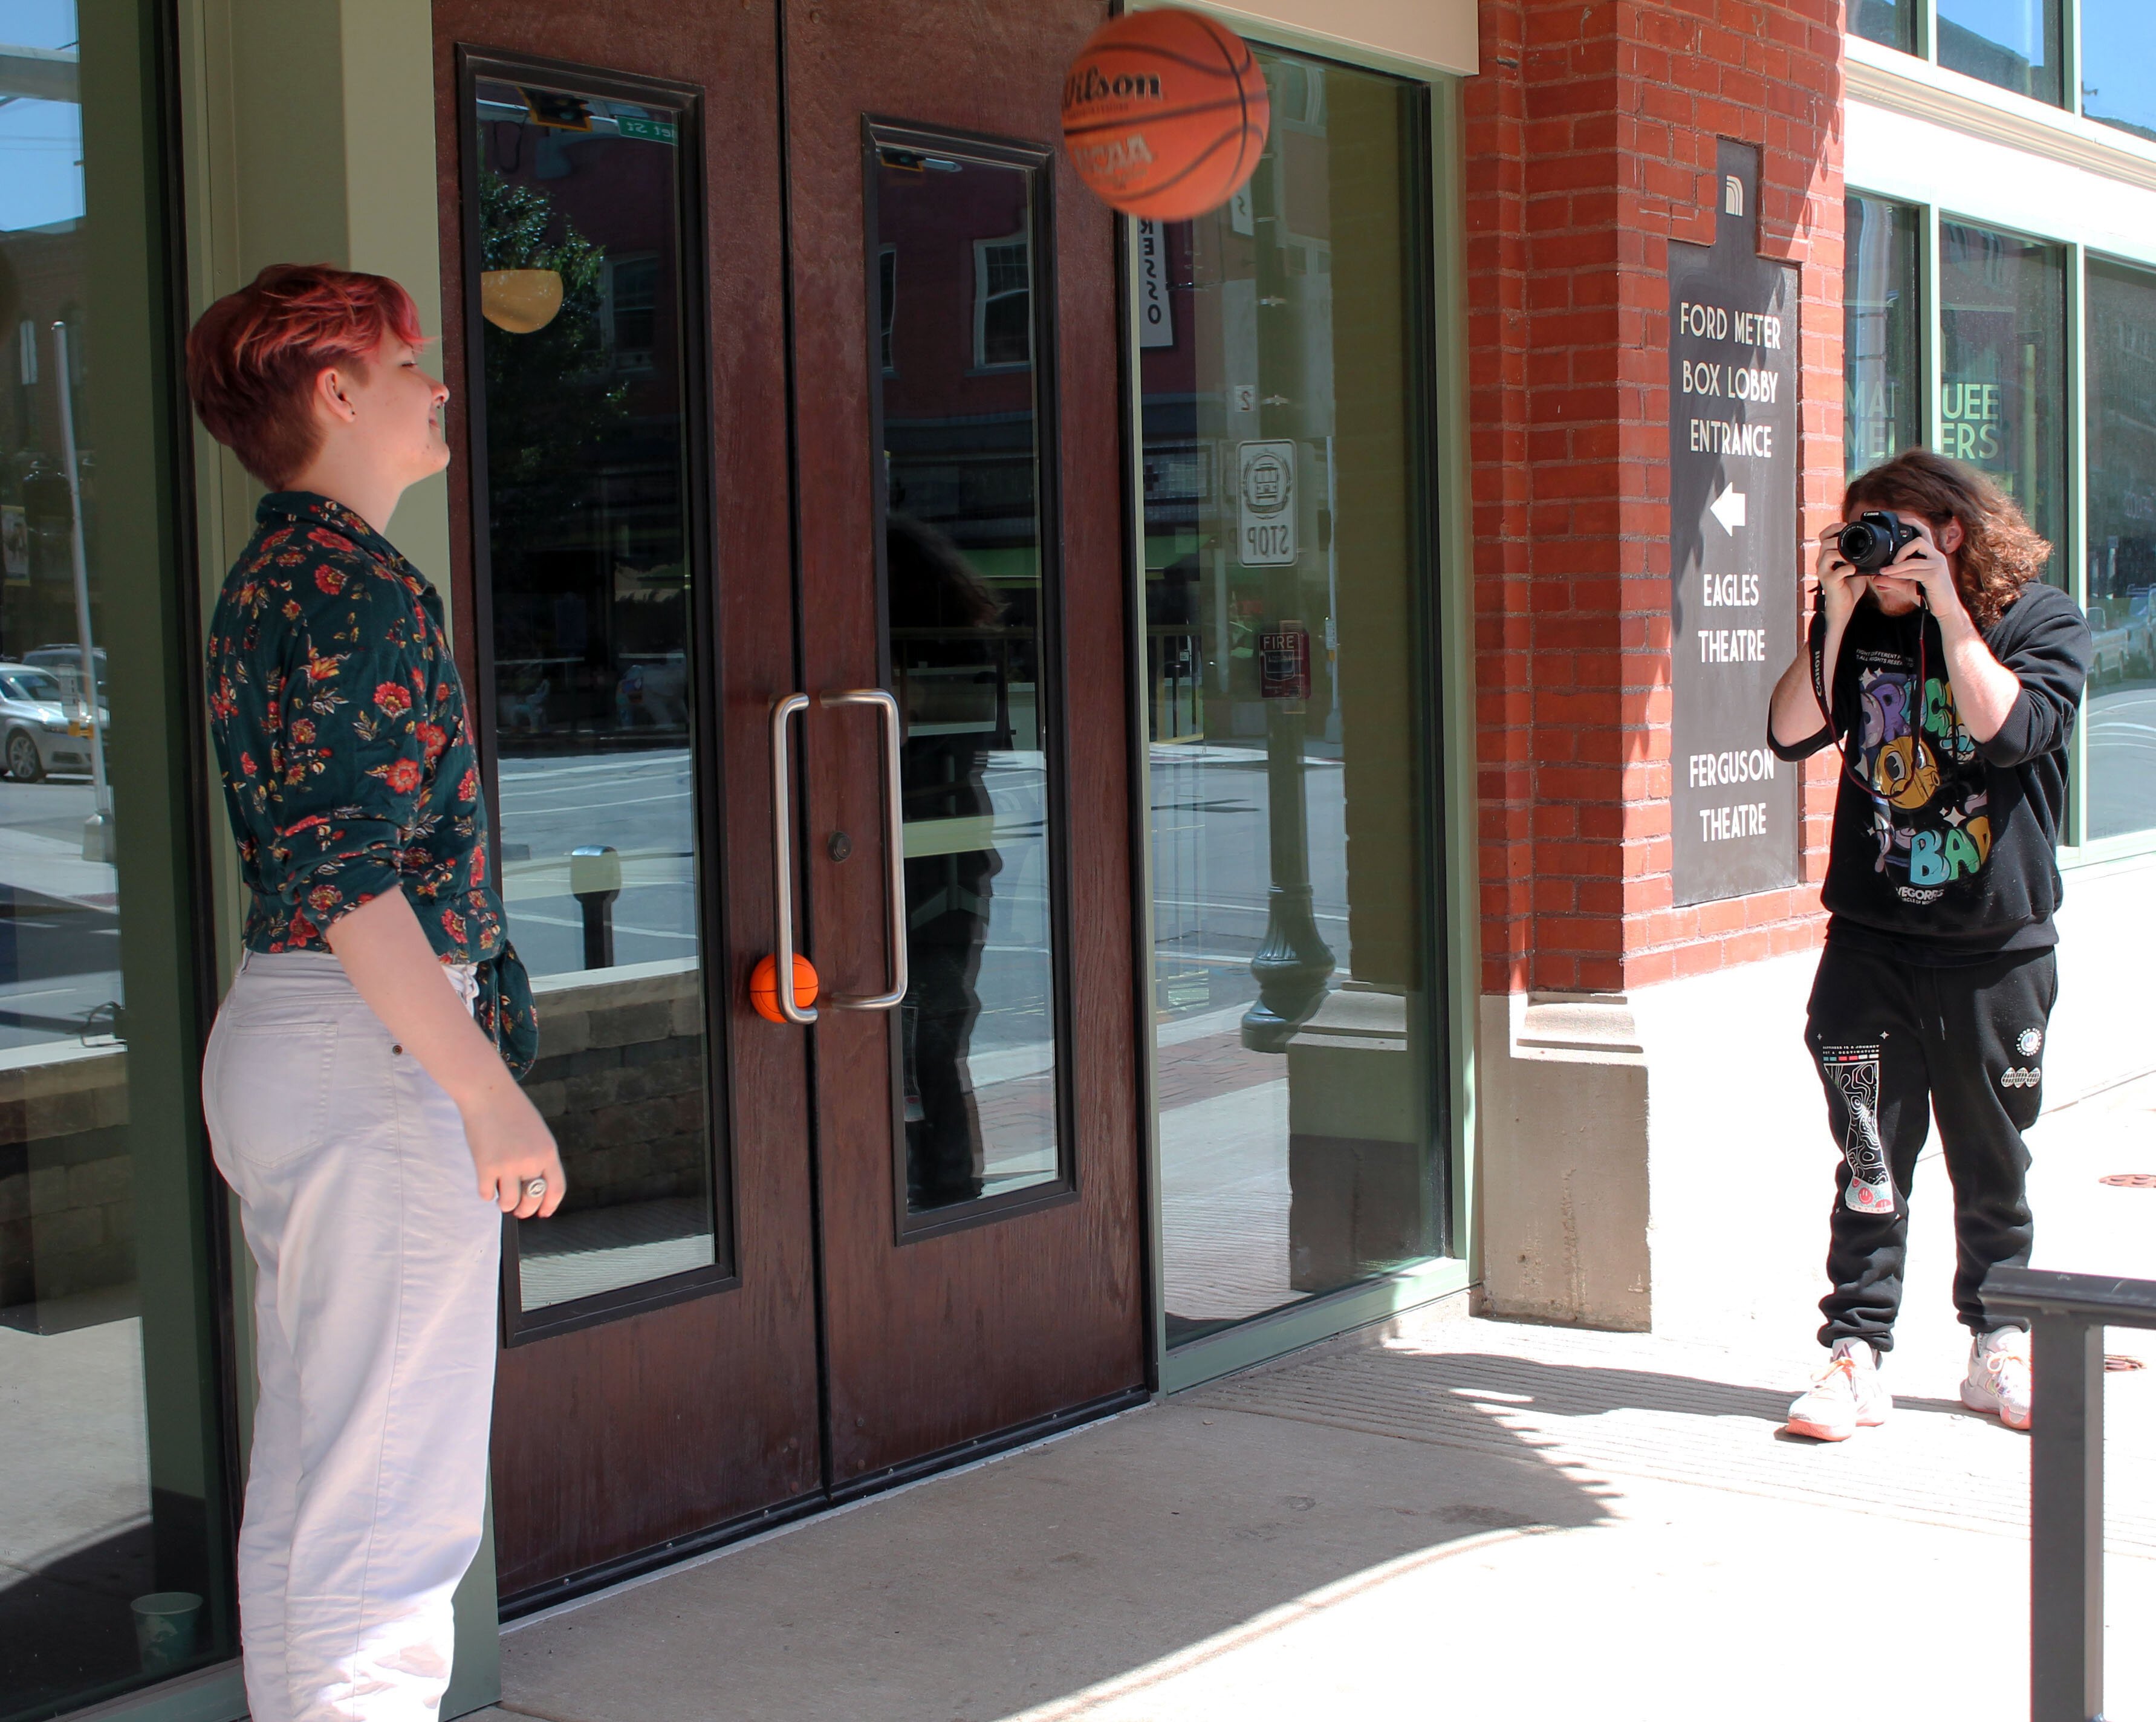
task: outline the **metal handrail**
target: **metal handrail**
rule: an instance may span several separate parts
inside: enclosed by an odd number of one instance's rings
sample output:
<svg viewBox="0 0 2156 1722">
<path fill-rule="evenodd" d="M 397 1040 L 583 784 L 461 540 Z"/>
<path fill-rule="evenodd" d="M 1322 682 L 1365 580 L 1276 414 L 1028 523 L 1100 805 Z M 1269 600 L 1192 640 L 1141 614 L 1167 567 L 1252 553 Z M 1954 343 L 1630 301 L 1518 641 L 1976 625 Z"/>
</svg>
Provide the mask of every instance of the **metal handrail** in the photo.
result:
<svg viewBox="0 0 2156 1722">
<path fill-rule="evenodd" d="M 2001 1267 L 1988 1275 L 1982 1293 L 1989 1313 L 2028 1318 L 2033 1329 L 2032 1368 L 2036 1389 L 2031 1436 L 2030 1537 L 2030 1713 L 2032 1722 L 2102 1722 L 2103 1655 L 2103 1331 L 2106 1325 L 2156 1329 L 2156 1282 Z"/>
</svg>

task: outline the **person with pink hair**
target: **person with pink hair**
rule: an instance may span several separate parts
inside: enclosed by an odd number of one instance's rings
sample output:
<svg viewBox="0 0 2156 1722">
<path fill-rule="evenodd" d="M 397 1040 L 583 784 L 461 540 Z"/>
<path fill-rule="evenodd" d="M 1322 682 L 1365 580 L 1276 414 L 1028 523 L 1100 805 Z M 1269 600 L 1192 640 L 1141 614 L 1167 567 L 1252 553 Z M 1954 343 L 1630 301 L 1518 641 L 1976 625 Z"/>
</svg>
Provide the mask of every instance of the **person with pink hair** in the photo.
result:
<svg viewBox="0 0 2156 1722">
<path fill-rule="evenodd" d="M 445 386 L 419 368 L 420 328 L 412 298 L 393 280 L 321 265 L 276 265 L 207 310 L 188 337 L 187 383 L 202 421 L 270 491 L 216 603 L 207 650 L 211 727 L 248 899 L 242 962 L 209 1038 L 203 1090 L 215 1160 L 237 1195 L 254 1264 L 258 1399 L 238 1566 L 245 1684 L 254 1722 L 418 1722 L 437 1717 L 453 1658 L 452 1596 L 481 1541 L 491 1406 L 501 1216 L 551 1215 L 566 1185 L 549 1130 L 516 1082 L 536 1053 L 536 1018 L 488 867 L 488 820 L 463 691 L 434 589 L 382 536 L 403 490 L 446 465 Z"/>
</svg>

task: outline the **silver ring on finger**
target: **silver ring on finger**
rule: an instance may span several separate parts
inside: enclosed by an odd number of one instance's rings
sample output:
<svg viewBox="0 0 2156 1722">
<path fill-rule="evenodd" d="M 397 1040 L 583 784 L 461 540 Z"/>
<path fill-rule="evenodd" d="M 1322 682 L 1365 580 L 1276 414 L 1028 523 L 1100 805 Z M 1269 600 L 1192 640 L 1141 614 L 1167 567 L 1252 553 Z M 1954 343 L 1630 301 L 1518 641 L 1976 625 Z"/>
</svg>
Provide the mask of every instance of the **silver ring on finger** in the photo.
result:
<svg viewBox="0 0 2156 1722">
<path fill-rule="evenodd" d="M 521 1199 L 542 1200 L 547 1190 L 547 1181 L 542 1175 L 525 1181 L 521 1186 Z"/>
</svg>

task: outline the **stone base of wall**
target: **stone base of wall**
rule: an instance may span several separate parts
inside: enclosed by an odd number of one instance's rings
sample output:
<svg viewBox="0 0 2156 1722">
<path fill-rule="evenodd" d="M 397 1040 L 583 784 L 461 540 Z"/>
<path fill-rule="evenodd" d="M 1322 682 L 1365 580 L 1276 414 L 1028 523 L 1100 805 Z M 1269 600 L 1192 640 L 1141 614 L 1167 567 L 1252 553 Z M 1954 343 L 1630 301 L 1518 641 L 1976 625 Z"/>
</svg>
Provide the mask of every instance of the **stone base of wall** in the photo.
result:
<svg viewBox="0 0 2156 1722">
<path fill-rule="evenodd" d="M 1636 1331 L 1650 1325 L 1652 1284 L 1647 1145 L 1650 1072 L 1631 1013 L 1624 995 L 1536 994 L 1483 997 L 1478 1050 L 1480 1144 L 1476 1196 L 1481 1234 L 1483 1308 L 1490 1314 L 1535 1321 Z"/>
<path fill-rule="evenodd" d="M 136 1272 L 125 1049 L 116 1046 L 86 1048 L 70 1042 L 0 1054 L 0 1323 L 36 1329 L 39 1305 L 131 1283 Z"/>
<path fill-rule="evenodd" d="M 566 1212 L 704 1193 L 710 1161 L 701 969 L 690 964 L 657 963 L 619 967 L 597 979 L 583 974 L 540 979 L 535 988 L 541 1022 L 541 1054 L 525 1087 L 555 1133 L 569 1184 Z"/>
</svg>

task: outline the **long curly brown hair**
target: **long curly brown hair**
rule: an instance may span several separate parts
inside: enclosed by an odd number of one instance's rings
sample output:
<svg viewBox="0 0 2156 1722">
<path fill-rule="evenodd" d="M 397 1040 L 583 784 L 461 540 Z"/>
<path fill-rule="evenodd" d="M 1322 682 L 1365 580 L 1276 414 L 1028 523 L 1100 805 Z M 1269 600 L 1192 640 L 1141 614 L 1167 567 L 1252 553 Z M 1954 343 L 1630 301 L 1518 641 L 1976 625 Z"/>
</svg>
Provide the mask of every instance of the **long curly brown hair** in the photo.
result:
<svg viewBox="0 0 2156 1722">
<path fill-rule="evenodd" d="M 1883 508 L 1925 518 L 1937 532 L 1952 519 L 1961 525 L 1964 542 L 1949 558 L 1962 600 L 1981 630 L 1992 628 L 2028 582 L 2042 579 L 2053 547 L 2030 527 L 2017 504 L 1986 476 L 1974 469 L 1923 448 L 1910 448 L 1852 481 L 1845 492 L 1842 518 L 1851 521 L 1866 508 Z"/>
</svg>

